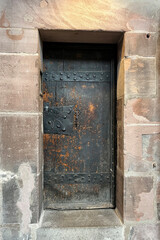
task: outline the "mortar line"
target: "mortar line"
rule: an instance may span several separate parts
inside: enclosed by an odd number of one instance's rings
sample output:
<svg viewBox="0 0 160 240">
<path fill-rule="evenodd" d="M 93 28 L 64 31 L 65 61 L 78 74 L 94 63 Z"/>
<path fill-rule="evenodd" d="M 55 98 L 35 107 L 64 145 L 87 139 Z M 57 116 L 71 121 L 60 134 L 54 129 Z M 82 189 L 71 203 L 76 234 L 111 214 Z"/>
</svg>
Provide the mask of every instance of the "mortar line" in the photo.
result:
<svg viewBox="0 0 160 240">
<path fill-rule="evenodd" d="M 31 113 L 33 112 L 0 112 L 0 115 L 29 115 L 38 116 L 44 114 L 41 112 L 33 113 L 35 112 Z"/>
<path fill-rule="evenodd" d="M 123 125 L 130 126 L 160 126 L 160 123 L 136 123 L 138 124 L 134 123 L 136 124 L 125 124 Z"/>
<path fill-rule="evenodd" d="M 0 29 L 7 30 L 13 29 L 17 29 L 18 31 L 18 29 L 29 30 L 40 30 L 38 28 L 34 27 L 30 28 L 20 27 L 0 27 Z"/>
<path fill-rule="evenodd" d="M 155 31 L 152 32 L 152 31 L 138 30 L 131 30 L 129 31 L 124 32 L 127 33 L 131 34 L 136 33 L 140 33 L 144 34 L 142 33 L 147 34 L 145 33 L 155 34 L 157 32 Z"/>
<path fill-rule="evenodd" d="M 39 54 L 37 53 L 30 53 L 20 52 L 14 53 L 16 52 L 12 53 L 7 53 L 3 52 L 5 53 L 1 52 L 0 51 L 0 55 L 3 56 L 39 56 Z"/>
<path fill-rule="evenodd" d="M 154 59 L 152 60 L 156 59 L 156 56 L 149 56 L 145 57 L 147 56 L 135 55 L 129 55 L 125 56 L 120 60 L 125 59 L 134 59 L 132 60 L 137 59 L 147 59 L 145 60 L 150 59 Z"/>
<path fill-rule="evenodd" d="M 131 171 L 129 172 L 125 170 L 124 173 L 124 177 L 153 177 L 154 179 L 154 174 L 152 170 L 151 170 L 147 172 L 135 172 Z"/>
<path fill-rule="evenodd" d="M 30 27 L 32 28 L 26 27 L 0 27 L 0 29 L 6 30 L 15 29 L 31 30 L 34 31 L 32 30 L 36 31 L 34 30 L 41 31 L 41 30 L 48 31 L 69 31 L 65 29 L 54 28 L 53 30 L 53 28 L 49 29 L 45 29 L 36 27 Z M 125 33 L 123 34 L 128 33 L 143 33 L 141 34 L 145 33 L 148 33 L 153 34 L 157 32 L 155 31 L 139 30 L 131 30 L 125 31 L 127 30 L 122 30 L 116 29 L 118 30 L 111 30 L 108 32 Z M 80 30 L 79 31 L 88 31 L 84 29 Z M 70 31 L 76 31 L 78 30 L 69 30 Z M 99 30 L 95 30 L 100 32 L 102 31 Z M 92 30 L 87 30 L 90 31 L 94 31 Z M 106 32 L 108 31 L 103 31 Z"/>
</svg>

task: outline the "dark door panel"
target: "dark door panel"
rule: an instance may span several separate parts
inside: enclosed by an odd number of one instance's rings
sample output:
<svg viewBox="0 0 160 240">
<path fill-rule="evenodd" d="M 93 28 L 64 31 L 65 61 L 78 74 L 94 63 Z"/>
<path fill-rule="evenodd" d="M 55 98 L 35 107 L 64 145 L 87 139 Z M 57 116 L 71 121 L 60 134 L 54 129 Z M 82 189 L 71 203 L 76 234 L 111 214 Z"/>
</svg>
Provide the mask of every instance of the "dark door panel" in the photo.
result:
<svg viewBox="0 0 160 240">
<path fill-rule="evenodd" d="M 56 208 L 69 209 L 114 207 L 114 160 L 113 156 L 114 148 L 114 133 L 113 129 L 114 119 L 114 87 L 113 70 L 114 55 L 110 48 L 99 46 L 91 47 L 83 45 L 60 45 L 49 45 L 45 46 L 43 84 L 44 116 L 44 195 L 46 208 Z"/>
</svg>

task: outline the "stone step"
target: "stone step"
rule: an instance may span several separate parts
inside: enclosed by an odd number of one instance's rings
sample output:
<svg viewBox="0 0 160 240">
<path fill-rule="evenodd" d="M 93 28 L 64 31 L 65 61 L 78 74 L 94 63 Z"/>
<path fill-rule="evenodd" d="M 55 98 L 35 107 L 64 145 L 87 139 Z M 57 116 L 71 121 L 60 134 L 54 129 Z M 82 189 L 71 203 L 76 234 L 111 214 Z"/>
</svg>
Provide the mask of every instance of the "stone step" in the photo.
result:
<svg viewBox="0 0 160 240">
<path fill-rule="evenodd" d="M 123 233 L 123 226 L 119 219 L 113 210 L 109 209 L 98 209 L 96 210 L 73 210 L 65 211 L 45 210 L 43 216 L 40 227 L 37 230 L 37 240 L 124 240 Z"/>
</svg>

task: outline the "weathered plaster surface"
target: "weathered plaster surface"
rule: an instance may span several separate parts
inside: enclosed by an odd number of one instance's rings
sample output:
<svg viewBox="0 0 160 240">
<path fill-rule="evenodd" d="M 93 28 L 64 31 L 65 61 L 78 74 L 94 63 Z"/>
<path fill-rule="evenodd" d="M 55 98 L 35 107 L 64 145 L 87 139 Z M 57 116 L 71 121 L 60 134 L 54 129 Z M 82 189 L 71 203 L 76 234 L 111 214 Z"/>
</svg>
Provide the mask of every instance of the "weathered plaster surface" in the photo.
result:
<svg viewBox="0 0 160 240">
<path fill-rule="evenodd" d="M 21 224 L 21 233 L 27 235 L 29 230 L 29 225 L 31 221 L 32 215 L 32 213 L 30 207 L 31 195 L 32 191 L 34 188 L 35 181 L 34 178 L 34 174 L 32 173 L 32 169 L 30 165 L 25 163 L 21 165 L 20 166 L 18 172 L 19 175 L 21 180 L 20 185 L 20 195 L 18 200 L 17 205 L 20 210 L 22 215 Z"/>
</svg>

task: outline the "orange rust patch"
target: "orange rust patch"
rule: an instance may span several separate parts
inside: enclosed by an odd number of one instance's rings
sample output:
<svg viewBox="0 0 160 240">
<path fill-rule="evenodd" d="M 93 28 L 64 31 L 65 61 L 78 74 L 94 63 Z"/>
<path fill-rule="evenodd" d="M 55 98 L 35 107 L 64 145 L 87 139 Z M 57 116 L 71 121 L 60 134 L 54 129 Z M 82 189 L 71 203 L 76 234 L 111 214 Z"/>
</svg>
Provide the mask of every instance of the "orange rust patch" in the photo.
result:
<svg viewBox="0 0 160 240">
<path fill-rule="evenodd" d="M 64 153 L 66 154 L 60 154 L 60 157 L 68 158 L 69 156 L 69 152 Z"/>
<path fill-rule="evenodd" d="M 83 87 L 85 90 L 86 86 L 87 85 L 82 85 L 82 89 Z"/>
<path fill-rule="evenodd" d="M 61 104 L 63 105 L 64 98 L 61 98 L 60 101 Z"/>
<path fill-rule="evenodd" d="M 81 150 L 83 148 L 80 146 L 75 146 L 76 151 L 77 150 Z"/>
<path fill-rule="evenodd" d="M 53 98 L 53 93 L 49 93 L 47 87 L 45 83 L 43 81 L 43 90 L 44 88 L 43 95 L 43 101 L 46 102 L 50 102 L 50 99 L 48 98 Z"/>
<path fill-rule="evenodd" d="M 95 107 L 91 102 L 89 105 L 89 111 L 92 113 L 94 113 Z"/>
</svg>

